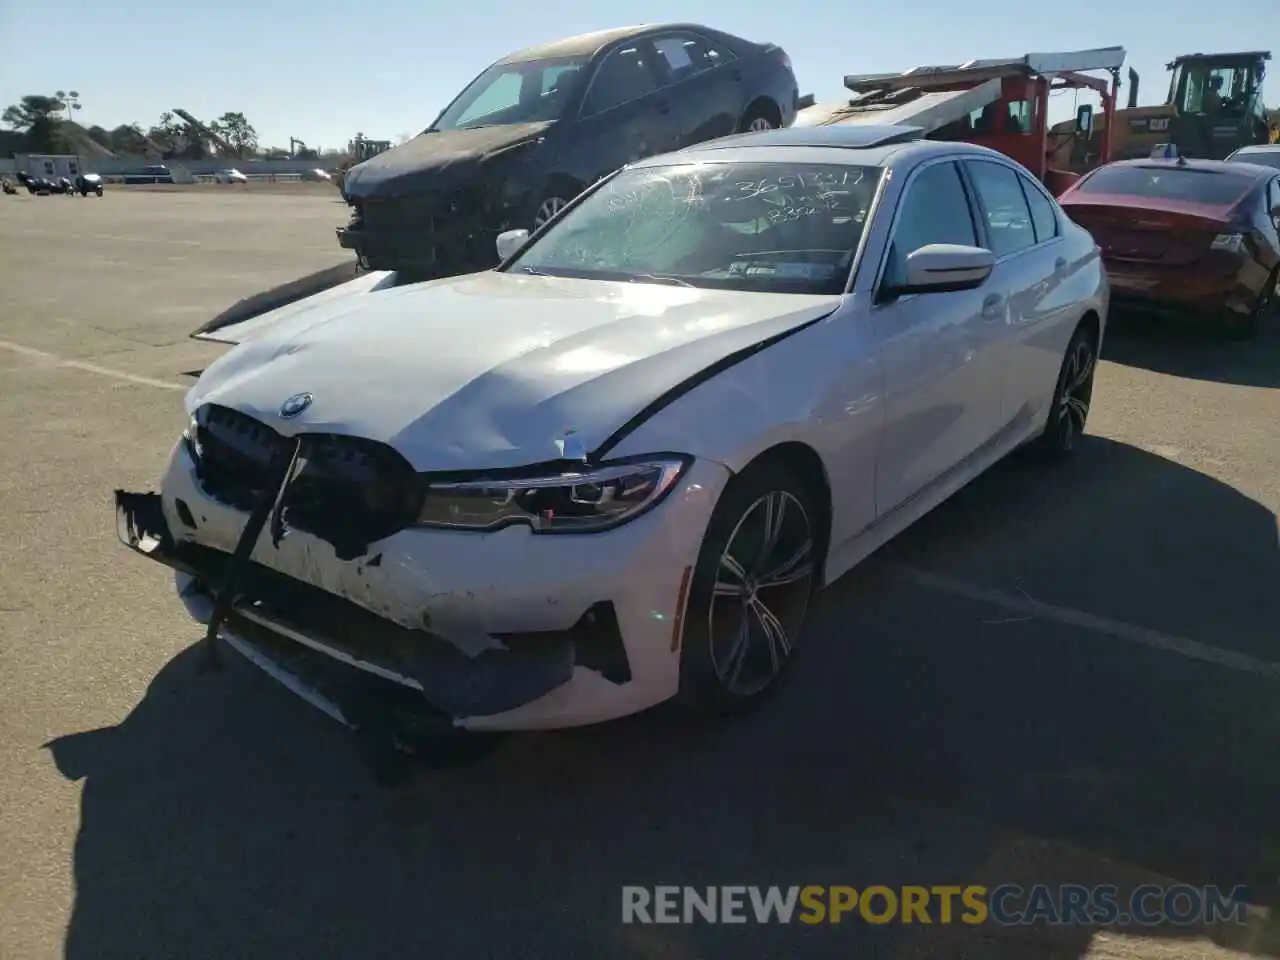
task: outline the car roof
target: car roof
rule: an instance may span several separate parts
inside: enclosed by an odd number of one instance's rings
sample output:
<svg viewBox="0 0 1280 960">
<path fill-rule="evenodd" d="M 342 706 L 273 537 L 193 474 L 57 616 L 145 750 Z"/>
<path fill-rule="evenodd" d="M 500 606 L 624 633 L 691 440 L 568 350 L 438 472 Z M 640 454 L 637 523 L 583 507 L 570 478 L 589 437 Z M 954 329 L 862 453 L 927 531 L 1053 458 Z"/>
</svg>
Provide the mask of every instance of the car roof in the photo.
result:
<svg viewBox="0 0 1280 960">
<path fill-rule="evenodd" d="M 1280 152 L 1280 143 L 1269 143 L 1267 144 L 1260 144 L 1250 145 L 1239 148 L 1233 152 L 1232 156 L 1244 154 Z"/>
<path fill-rule="evenodd" d="M 1183 158 L 1169 159 L 1162 158 L 1154 159 L 1119 160 L 1105 166 L 1109 168 L 1116 167 L 1147 168 L 1178 168 L 1243 175 L 1252 175 L 1257 179 L 1267 176 L 1274 176 L 1276 172 L 1274 168 L 1237 161 L 1215 160 Z"/>
<path fill-rule="evenodd" d="M 683 29 L 707 32 L 707 28 L 699 25 L 686 23 L 652 23 L 606 29 L 572 36 L 544 44 L 530 47 L 517 51 L 499 60 L 499 64 L 515 63 L 546 59 L 591 56 L 607 45 L 652 31 L 670 29 Z"/>
<path fill-rule="evenodd" d="M 793 162 L 885 166 L 905 164 L 936 155 L 967 155 L 1011 161 L 1004 154 L 975 144 L 921 139 L 922 128 L 897 125 L 840 124 L 824 127 L 790 128 L 731 136 L 694 145 L 675 152 L 648 158 L 632 164 L 632 168 L 667 166 L 688 163 L 725 162 Z"/>
</svg>

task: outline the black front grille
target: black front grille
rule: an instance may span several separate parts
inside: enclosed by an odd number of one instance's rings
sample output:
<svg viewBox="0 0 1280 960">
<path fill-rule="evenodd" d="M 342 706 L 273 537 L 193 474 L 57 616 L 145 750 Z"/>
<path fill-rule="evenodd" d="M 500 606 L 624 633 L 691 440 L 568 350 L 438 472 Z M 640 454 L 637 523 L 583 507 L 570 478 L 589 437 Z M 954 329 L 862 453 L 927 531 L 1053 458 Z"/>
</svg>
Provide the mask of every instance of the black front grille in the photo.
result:
<svg viewBox="0 0 1280 960">
<path fill-rule="evenodd" d="M 420 512 L 421 494 L 415 471 L 403 457 L 388 445 L 368 439 L 334 434 L 302 434 L 298 466 L 282 500 L 280 515 L 283 527 L 307 531 L 331 543 L 345 560 L 362 554 L 369 544 L 394 534 L 414 522 Z M 251 416 L 211 403 L 197 412 L 196 470 L 202 488 L 210 497 L 244 511 L 250 511 L 266 497 L 274 498 L 273 479 L 293 451 L 293 441 Z"/>
<path fill-rule="evenodd" d="M 409 230 L 435 233 L 435 216 L 438 200 L 433 196 L 411 196 L 402 198 L 365 200 L 361 208 L 361 218 L 364 228 L 371 231 L 392 233 Z"/>
<path fill-rule="evenodd" d="M 205 492 L 224 503 L 249 512 L 267 492 L 273 458 L 286 455 L 288 448 L 285 438 L 260 421 L 234 410 L 216 405 L 207 405 L 199 411 L 197 433 L 197 471 Z"/>
</svg>

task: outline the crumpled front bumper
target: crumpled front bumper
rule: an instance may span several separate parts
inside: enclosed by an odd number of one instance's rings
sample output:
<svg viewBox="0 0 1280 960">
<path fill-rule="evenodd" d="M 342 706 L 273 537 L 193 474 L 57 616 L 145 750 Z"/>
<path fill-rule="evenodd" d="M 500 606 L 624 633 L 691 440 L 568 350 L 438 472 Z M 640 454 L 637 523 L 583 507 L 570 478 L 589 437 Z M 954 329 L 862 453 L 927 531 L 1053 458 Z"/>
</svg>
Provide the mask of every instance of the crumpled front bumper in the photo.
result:
<svg viewBox="0 0 1280 960">
<path fill-rule="evenodd" d="M 611 603 L 597 604 L 571 630 L 524 634 L 506 649 L 490 649 L 471 657 L 445 639 L 396 625 L 338 597 L 251 562 L 220 635 L 233 649 L 331 716 L 353 727 L 368 725 L 368 708 L 375 704 L 380 713 L 403 713 L 420 723 L 454 725 L 456 717 L 484 717 L 500 714 L 542 697 L 571 680 L 576 662 L 585 660 L 614 682 L 626 682 L 631 676 Z M 231 557 L 225 552 L 174 539 L 168 527 L 159 494 L 116 491 L 117 532 L 122 542 L 137 552 L 174 569 L 179 593 L 192 617 L 206 624 L 214 611 L 213 586 L 221 582 Z"/>
<path fill-rule="evenodd" d="M 598 722 L 642 710 L 674 695 L 678 682 L 678 635 L 683 571 L 694 562 L 706 521 L 728 473 L 721 466 L 703 461 L 660 509 L 607 535 L 582 537 L 453 534 L 410 529 L 371 546 L 364 557 L 340 562 L 326 543 L 292 529 L 278 546 L 264 533 L 240 575 L 236 595 L 219 633 L 225 642 L 289 688 L 347 725 L 432 724 L 475 730 L 549 729 Z M 246 514 L 205 496 L 179 443 L 161 493 L 116 493 L 118 537 L 131 549 L 174 570 L 178 594 L 195 620 L 207 624 Z"/>
</svg>

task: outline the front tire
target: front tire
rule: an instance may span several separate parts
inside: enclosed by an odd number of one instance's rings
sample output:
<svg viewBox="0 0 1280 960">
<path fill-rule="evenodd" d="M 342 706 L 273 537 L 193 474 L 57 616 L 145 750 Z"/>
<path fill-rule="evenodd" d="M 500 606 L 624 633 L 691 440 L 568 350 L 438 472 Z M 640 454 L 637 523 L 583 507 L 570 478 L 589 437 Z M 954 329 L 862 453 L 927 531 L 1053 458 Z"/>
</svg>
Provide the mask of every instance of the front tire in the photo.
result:
<svg viewBox="0 0 1280 960">
<path fill-rule="evenodd" d="M 579 191 L 565 182 L 556 181 L 549 186 L 540 197 L 533 209 L 531 220 L 530 233 L 536 232 L 572 201 Z"/>
<path fill-rule="evenodd" d="M 1056 463 L 1068 458 L 1075 450 L 1080 436 L 1084 433 L 1091 402 L 1098 355 L 1098 338 L 1092 329 L 1082 326 L 1075 331 L 1066 350 L 1053 397 L 1045 430 L 1032 445 L 1032 451 L 1036 458 L 1045 463 Z"/>
<path fill-rule="evenodd" d="M 725 491 L 710 520 L 690 583 L 681 652 L 680 699 L 685 707 L 701 715 L 734 715 L 753 708 L 773 692 L 789 673 L 817 582 L 818 543 L 822 542 L 810 489 L 789 470 L 779 463 L 765 462 L 740 474 Z"/>
</svg>

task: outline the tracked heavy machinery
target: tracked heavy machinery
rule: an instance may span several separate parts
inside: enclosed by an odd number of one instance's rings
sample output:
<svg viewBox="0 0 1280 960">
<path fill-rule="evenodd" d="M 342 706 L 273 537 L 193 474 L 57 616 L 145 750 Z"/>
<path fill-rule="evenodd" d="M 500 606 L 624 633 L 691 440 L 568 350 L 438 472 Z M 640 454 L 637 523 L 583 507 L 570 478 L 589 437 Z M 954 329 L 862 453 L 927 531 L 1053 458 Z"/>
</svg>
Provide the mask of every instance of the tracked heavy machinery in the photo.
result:
<svg viewBox="0 0 1280 960">
<path fill-rule="evenodd" d="M 1203 159 L 1223 159 L 1239 147 L 1268 142 L 1272 135 L 1268 112 L 1260 96 L 1267 61 L 1272 58 L 1268 50 L 1230 53 L 1197 53 L 1180 56 L 1165 65 L 1171 75 L 1166 100 L 1161 105 L 1137 106 L 1138 76 L 1131 68 L 1127 107 L 1116 112 L 1112 146 L 1114 159 L 1147 158 L 1158 145 L 1172 142 L 1179 156 Z M 1077 167 L 1095 150 L 1104 126 L 1099 122 L 1092 138 L 1073 142 L 1070 163 Z M 1065 131 L 1069 123 L 1054 127 Z"/>
<path fill-rule="evenodd" d="M 1010 156 L 1034 172 L 1056 195 L 1077 179 L 1079 174 L 1052 162 L 1062 151 L 1060 142 L 1066 134 L 1051 135 L 1047 122 L 1049 96 L 1067 89 L 1094 91 L 1101 98 L 1103 119 L 1114 115 L 1120 73 L 1126 54 L 1122 46 L 1082 51 L 1030 54 L 1014 58 L 974 60 L 954 65 L 917 67 L 903 73 L 845 76 L 844 86 L 856 95 L 845 103 L 817 104 L 800 112 L 795 126 L 853 123 L 899 124 L 923 128 L 930 139 L 964 141 L 983 145 Z M 1093 131 L 1094 111 L 1086 104 L 1069 125 L 1068 132 L 1087 140 Z M 1106 134 L 1094 164 L 1105 162 L 1111 156 Z M 1099 72 L 1106 78 L 1088 75 Z"/>
</svg>

